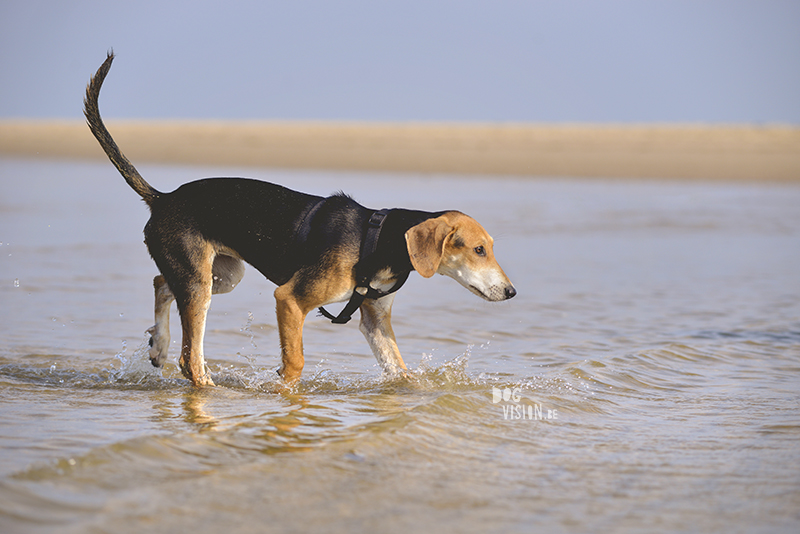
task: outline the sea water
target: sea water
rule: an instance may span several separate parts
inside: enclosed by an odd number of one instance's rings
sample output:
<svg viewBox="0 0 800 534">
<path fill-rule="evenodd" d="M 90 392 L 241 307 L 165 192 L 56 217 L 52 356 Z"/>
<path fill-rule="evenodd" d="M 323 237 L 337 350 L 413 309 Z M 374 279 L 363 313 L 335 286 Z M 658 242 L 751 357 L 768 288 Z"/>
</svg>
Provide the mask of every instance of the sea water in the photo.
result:
<svg viewBox="0 0 800 534">
<path fill-rule="evenodd" d="M 108 163 L 2 159 L 0 171 L 0 531 L 5 532 L 658 532 L 796 532 L 800 511 L 800 186 L 784 185 L 368 174 L 142 166 L 139 171 L 157 188 L 168 191 L 187 181 L 207 176 L 249 176 L 323 196 L 342 189 L 366 206 L 465 211 L 495 236 L 495 254 L 520 294 L 504 303 L 485 303 L 448 278 L 412 276 L 395 301 L 392 323 L 410 372 L 407 380 L 383 376 L 355 323 L 340 326 L 310 315 L 305 326 L 306 367 L 300 384 L 283 391 L 275 371 L 280 364 L 272 285 L 251 268 L 234 293 L 213 297 L 204 348 L 216 388 L 194 389 L 176 369 L 180 328 L 173 308 L 170 362 L 160 371 L 148 363 L 146 329 L 153 324 L 153 265 L 141 240 L 148 210 Z"/>
</svg>

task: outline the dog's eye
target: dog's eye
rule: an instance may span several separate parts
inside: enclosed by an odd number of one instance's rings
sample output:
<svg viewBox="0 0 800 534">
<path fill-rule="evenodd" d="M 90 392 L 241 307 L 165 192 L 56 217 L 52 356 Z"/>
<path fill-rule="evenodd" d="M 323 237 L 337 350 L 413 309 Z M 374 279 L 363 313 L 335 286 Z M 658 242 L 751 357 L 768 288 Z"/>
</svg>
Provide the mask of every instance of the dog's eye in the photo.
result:
<svg viewBox="0 0 800 534">
<path fill-rule="evenodd" d="M 484 257 L 482 256 L 486 256 L 486 252 L 484 247 L 483 246 L 479 246 L 474 248 L 474 252 L 479 256 Z"/>
</svg>

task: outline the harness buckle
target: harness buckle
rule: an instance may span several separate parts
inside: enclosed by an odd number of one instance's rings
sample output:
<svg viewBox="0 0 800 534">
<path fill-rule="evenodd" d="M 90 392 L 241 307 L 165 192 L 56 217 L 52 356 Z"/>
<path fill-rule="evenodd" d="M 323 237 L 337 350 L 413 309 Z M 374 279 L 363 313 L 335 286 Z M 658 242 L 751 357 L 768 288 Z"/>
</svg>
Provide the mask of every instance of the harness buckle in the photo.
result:
<svg viewBox="0 0 800 534">
<path fill-rule="evenodd" d="M 369 226 L 380 229 L 388 213 L 387 211 L 381 210 L 373 213 L 368 222 Z"/>
</svg>

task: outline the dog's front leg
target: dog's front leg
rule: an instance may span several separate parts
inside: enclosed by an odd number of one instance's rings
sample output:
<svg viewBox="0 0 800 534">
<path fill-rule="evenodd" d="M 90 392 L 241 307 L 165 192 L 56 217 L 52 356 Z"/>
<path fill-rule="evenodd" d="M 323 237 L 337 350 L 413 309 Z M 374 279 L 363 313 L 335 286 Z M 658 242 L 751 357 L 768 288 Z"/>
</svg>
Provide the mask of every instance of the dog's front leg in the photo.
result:
<svg viewBox="0 0 800 534">
<path fill-rule="evenodd" d="M 293 383 L 300 378 L 304 365 L 304 361 L 302 337 L 304 321 L 307 312 L 302 309 L 293 291 L 293 284 L 289 283 L 276 288 L 274 295 L 276 300 L 276 311 L 281 347 L 282 364 L 279 373 L 287 383 Z"/>
<path fill-rule="evenodd" d="M 399 350 L 391 324 L 391 309 L 394 298 L 394 293 L 378 299 L 367 299 L 360 306 L 361 317 L 360 324 L 360 329 L 366 338 L 377 360 L 386 372 L 393 373 L 404 372 L 406 367 Z"/>
</svg>

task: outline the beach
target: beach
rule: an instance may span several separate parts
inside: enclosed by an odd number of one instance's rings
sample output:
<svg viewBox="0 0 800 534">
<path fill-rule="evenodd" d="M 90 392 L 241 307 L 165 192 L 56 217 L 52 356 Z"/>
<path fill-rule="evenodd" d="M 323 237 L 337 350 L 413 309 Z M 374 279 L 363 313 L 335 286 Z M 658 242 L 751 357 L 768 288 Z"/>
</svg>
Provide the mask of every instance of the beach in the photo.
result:
<svg viewBox="0 0 800 534">
<path fill-rule="evenodd" d="M 775 125 L 756 126 L 748 125 L 569 125 L 438 123 L 393 123 L 214 121 L 108 121 L 107 126 L 118 144 L 135 165 L 143 163 L 295 169 L 417 173 L 558 177 L 645 178 L 788 182 L 800 180 L 800 128 Z M 0 120 L 0 154 L 8 156 L 83 159 L 106 158 L 82 120 L 58 121 Z"/>
<path fill-rule="evenodd" d="M 250 266 L 235 291 L 212 298 L 203 349 L 216 388 L 196 388 L 180 374 L 181 323 L 172 305 L 170 354 L 161 370 L 149 364 L 149 328 L 153 323 L 153 277 L 159 274 L 142 239 L 149 209 L 113 168 L 84 123 L 0 122 L 0 501 L 0 532 L 331 532 L 666 532 L 795 532 L 800 518 L 800 277 L 800 135 L 797 129 L 774 127 L 581 126 L 285 123 L 107 122 L 115 140 L 149 183 L 163 192 L 204 176 L 245 176 L 318 196 L 343 190 L 367 208 L 458 209 L 478 220 L 494 238 L 493 253 L 520 293 L 507 303 L 487 303 L 444 275 L 426 279 L 413 272 L 394 301 L 391 321 L 409 373 L 402 378 L 382 373 L 355 320 L 340 326 L 310 312 L 303 331 L 305 367 L 301 381 L 287 389 L 278 376 L 281 352 L 272 283 Z"/>
</svg>

